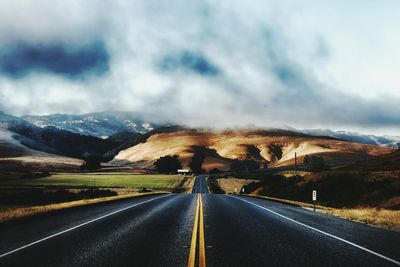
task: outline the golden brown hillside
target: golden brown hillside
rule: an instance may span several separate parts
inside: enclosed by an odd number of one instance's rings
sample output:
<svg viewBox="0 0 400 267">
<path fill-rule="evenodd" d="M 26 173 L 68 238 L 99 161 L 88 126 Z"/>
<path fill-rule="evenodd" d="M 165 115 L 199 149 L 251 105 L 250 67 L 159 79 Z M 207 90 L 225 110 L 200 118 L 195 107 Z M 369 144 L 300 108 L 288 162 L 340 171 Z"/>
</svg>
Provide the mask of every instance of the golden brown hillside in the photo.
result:
<svg viewBox="0 0 400 267">
<path fill-rule="evenodd" d="M 127 164 L 142 168 L 152 168 L 154 161 L 164 155 L 179 155 L 184 167 L 188 164 L 194 152 L 194 147 L 198 146 L 207 148 L 206 153 L 206 158 L 203 168 L 208 170 L 215 168 L 222 170 L 228 170 L 232 159 L 243 159 L 250 158 L 261 162 L 267 162 L 271 166 L 288 166 L 294 164 L 294 158 L 296 153 L 300 163 L 305 155 L 322 155 L 332 166 L 338 166 L 366 158 L 372 155 L 380 155 L 389 153 L 393 150 L 388 148 L 349 142 L 325 137 L 315 137 L 284 131 L 246 131 L 242 130 L 228 131 L 184 130 L 173 132 L 152 134 L 145 142 L 121 151 L 111 163 L 123 165 Z"/>
<path fill-rule="evenodd" d="M 351 164 L 340 169 L 347 170 L 370 171 L 389 171 L 400 170 L 400 150 L 395 151 L 395 152 L 387 154 L 374 156 L 364 160 L 359 161 L 353 164 Z"/>
</svg>

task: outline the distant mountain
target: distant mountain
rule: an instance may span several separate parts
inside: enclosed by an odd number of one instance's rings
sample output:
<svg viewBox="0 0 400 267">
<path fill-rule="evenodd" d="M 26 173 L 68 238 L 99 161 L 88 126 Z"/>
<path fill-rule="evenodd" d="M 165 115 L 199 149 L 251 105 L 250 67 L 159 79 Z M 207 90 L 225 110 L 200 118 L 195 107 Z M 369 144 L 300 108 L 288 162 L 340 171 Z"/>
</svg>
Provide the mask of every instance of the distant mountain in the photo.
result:
<svg viewBox="0 0 400 267">
<path fill-rule="evenodd" d="M 110 112 L 99 112 L 80 115 L 62 114 L 56 114 L 40 116 L 29 115 L 20 117 L 23 119 L 41 128 L 51 126 L 79 134 L 104 138 L 108 137 L 119 132 L 146 133 L 158 127 L 156 124 L 143 120 L 141 115 L 133 112 L 117 111 Z"/>
<path fill-rule="evenodd" d="M 45 144 L 41 143 L 12 131 L 10 128 L 18 125 L 22 128 L 29 128 L 29 123 L 17 117 L 0 112 L 0 179 L 14 173 L 22 173 L 31 171 L 68 170 L 78 170 L 83 161 L 76 159 L 64 156 L 55 149 L 50 147 Z"/>
<path fill-rule="evenodd" d="M 355 132 L 341 131 L 335 131 L 328 129 L 306 129 L 302 130 L 295 130 L 301 133 L 316 136 L 327 136 L 344 140 L 354 142 L 373 145 L 383 146 L 396 148 L 400 140 L 400 136 L 385 136 L 387 135 L 380 136 L 363 134 Z M 291 128 L 292 131 L 296 129 Z"/>
<path fill-rule="evenodd" d="M 8 144 L 9 142 L 17 143 L 34 150 L 59 155 L 77 158 L 83 158 L 91 154 L 102 155 L 108 151 L 115 148 L 126 141 L 122 136 L 118 138 L 120 140 L 108 138 L 104 139 L 94 136 L 81 134 L 51 126 L 39 127 L 23 119 L 0 112 L 0 123 L 3 129 L 4 135 L 0 137 L 0 142 L 2 141 Z"/>
<path fill-rule="evenodd" d="M 83 158 L 86 156 L 93 154 L 101 155 L 119 144 L 107 139 L 102 139 L 97 137 L 84 135 L 79 134 L 64 130 L 62 130 L 52 126 L 41 128 L 33 125 L 19 124 L 9 125 L 8 129 L 13 132 L 19 134 L 13 137 L 18 140 L 22 144 L 33 149 L 55 154 L 67 156 L 75 158 Z"/>
<path fill-rule="evenodd" d="M 0 111 L 0 123 L 26 123 L 26 121 L 16 116 L 11 115 L 7 114 L 2 111 Z"/>
</svg>

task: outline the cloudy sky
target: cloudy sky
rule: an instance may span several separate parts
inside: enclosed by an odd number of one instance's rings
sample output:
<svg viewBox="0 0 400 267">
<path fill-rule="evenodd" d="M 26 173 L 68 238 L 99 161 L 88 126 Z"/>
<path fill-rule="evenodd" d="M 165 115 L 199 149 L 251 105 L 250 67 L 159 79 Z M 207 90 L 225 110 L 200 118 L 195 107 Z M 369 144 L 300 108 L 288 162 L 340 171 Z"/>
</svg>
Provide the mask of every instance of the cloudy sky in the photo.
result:
<svg viewBox="0 0 400 267">
<path fill-rule="evenodd" d="M 13 114 L 82 113 L 109 110 L 129 110 L 155 114 L 158 120 L 170 120 L 195 126 L 226 127 L 255 125 L 260 126 L 291 126 L 301 128 L 328 128 L 400 135 L 400 2 L 396 0 L 375 1 L 371 0 L 304 1 L 233 1 L 164 1 L 160 0 L 108 1 L 72 0 L 68 1 L 38 0 L 27 1 L 1 0 L 0 5 L 0 110 Z"/>
</svg>

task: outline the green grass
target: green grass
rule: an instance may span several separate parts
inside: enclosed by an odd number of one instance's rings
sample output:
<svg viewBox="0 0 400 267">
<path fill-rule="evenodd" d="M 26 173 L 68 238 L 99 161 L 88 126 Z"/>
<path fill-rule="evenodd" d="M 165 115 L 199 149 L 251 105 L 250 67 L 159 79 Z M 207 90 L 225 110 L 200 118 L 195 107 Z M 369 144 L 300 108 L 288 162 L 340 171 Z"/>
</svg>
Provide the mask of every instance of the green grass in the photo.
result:
<svg viewBox="0 0 400 267">
<path fill-rule="evenodd" d="M 47 186 L 80 187 L 113 187 L 136 188 L 145 188 L 158 189 L 173 188 L 177 186 L 182 178 L 180 178 L 176 175 L 146 175 L 123 173 L 87 173 L 83 174 L 71 173 L 58 173 L 47 177 L 36 179 L 32 179 L 4 180 L 0 182 L 0 185 L 31 186 Z"/>
</svg>

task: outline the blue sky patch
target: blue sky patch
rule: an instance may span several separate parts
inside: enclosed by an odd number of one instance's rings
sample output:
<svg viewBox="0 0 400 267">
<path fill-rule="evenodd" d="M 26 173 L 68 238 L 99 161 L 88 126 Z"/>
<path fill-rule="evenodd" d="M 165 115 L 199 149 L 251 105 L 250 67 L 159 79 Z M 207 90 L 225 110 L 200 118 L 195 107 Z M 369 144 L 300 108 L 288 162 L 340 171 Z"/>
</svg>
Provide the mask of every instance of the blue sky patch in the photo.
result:
<svg viewBox="0 0 400 267">
<path fill-rule="evenodd" d="M 212 63 L 207 59 L 200 53 L 187 51 L 182 52 L 175 55 L 169 55 L 163 58 L 162 62 L 161 62 L 160 66 L 163 71 L 175 71 L 180 69 L 196 73 L 200 75 L 209 76 L 217 76 L 220 72 L 219 68 Z"/>
<path fill-rule="evenodd" d="M 0 74 L 16 79 L 19 79 L 31 73 L 37 72 L 42 73 L 49 73 L 58 75 L 73 79 L 81 78 L 89 74 L 101 75 L 108 71 L 109 67 L 110 56 L 103 42 L 95 42 L 85 46 L 79 47 L 72 47 L 62 44 L 54 44 L 48 45 L 43 44 L 35 45 L 19 43 L 5 49 L 0 49 Z"/>
</svg>

